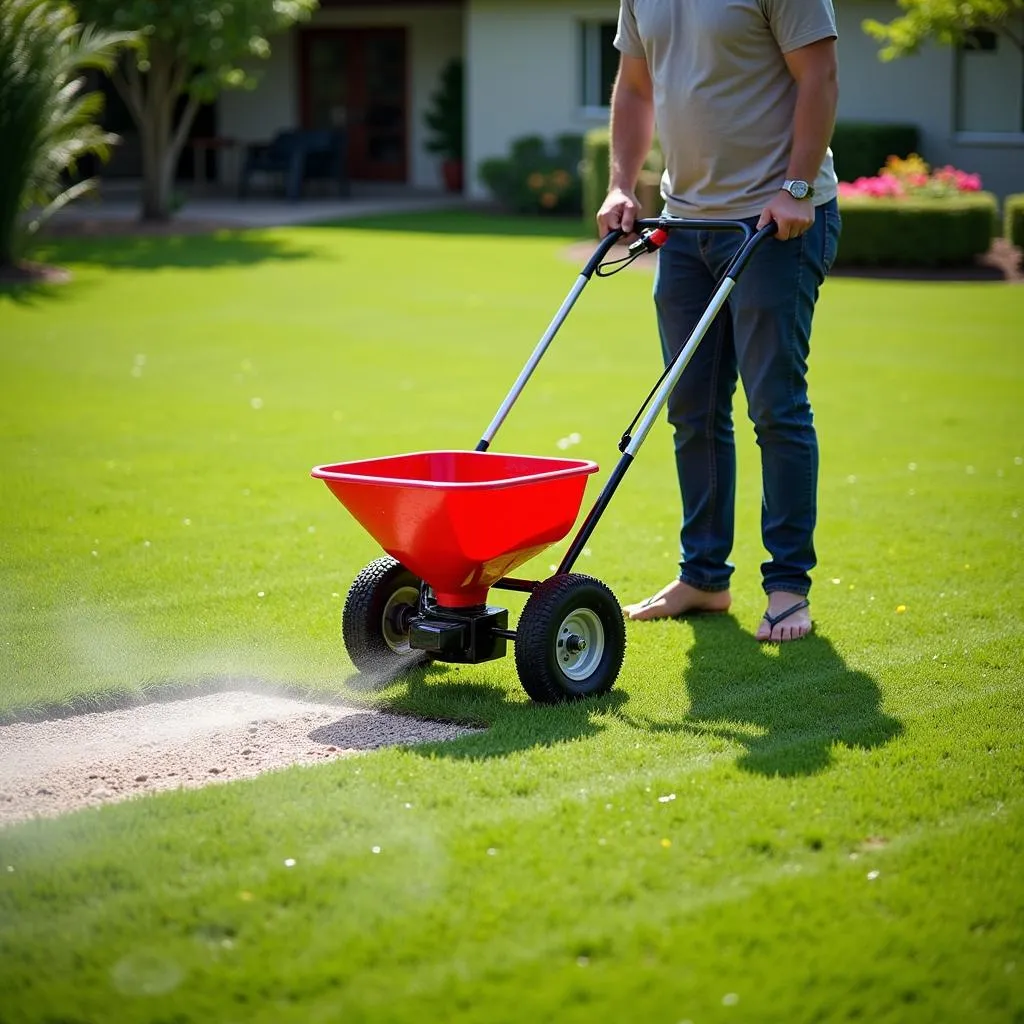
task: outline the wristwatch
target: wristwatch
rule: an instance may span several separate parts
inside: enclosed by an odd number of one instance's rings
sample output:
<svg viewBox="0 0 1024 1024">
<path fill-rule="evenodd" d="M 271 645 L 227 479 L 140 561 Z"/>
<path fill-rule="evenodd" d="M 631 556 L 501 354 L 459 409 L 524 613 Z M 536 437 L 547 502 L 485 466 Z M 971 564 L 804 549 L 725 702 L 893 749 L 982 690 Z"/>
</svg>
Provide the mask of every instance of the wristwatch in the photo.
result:
<svg viewBox="0 0 1024 1024">
<path fill-rule="evenodd" d="M 796 199 L 801 200 L 812 198 L 815 190 L 808 182 L 801 180 L 793 180 L 787 179 L 782 184 L 781 189 L 786 191 Z"/>
</svg>

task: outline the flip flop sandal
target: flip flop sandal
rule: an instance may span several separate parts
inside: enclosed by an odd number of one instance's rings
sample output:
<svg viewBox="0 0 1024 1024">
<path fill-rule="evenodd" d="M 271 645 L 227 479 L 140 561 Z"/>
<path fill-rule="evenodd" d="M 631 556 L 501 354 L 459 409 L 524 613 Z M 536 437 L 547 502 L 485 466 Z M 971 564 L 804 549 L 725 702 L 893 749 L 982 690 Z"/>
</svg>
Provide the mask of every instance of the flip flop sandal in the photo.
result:
<svg viewBox="0 0 1024 1024">
<path fill-rule="evenodd" d="M 770 625 L 770 632 L 777 625 L 797 612 L 810 606 L 809 600 L 801 600 L 775 616 L 771 616 L 767 611 L 762 618 Z"/>
</svg>

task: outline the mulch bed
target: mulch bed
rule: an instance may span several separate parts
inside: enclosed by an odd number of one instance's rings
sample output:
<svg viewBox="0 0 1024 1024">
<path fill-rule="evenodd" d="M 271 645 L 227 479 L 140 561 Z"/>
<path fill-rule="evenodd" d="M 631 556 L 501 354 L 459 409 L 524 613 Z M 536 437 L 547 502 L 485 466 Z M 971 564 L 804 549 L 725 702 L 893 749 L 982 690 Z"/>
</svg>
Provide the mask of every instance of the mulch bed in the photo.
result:
<svg viewBox="0 0 1024 1024">
<path fill-rule="evenodd" d="M 21 285 L 44 284 L 63 284 L 71 279 L 71 273 L 62 268 L 33 262 L 24 261 L 12 266 L 0 266 L 0 284 Z"/>
</svg>

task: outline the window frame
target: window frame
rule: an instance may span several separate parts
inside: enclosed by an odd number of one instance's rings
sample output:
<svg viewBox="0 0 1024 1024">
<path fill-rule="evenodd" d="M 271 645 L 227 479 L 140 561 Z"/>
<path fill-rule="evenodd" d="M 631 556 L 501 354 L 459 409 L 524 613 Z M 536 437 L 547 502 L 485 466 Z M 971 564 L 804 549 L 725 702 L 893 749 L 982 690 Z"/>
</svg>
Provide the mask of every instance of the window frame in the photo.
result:
<svg viewBox="0 0 1024 1024">
<path fill-rule="evenodd" d="M 994 55 L 998 52 L 998 45 L 1012 45 L 1011 41 L 998 33 L 992 33 L 996 46 L 973 46 L 968 43 L 960 43 L 953 48 L 953 85 L 951 101 L 952 138 L 957 144 L 998 148 L 1016 148 L 1024 146 L 1024 52 L 1019 52 L 1019 85 L 1021 94 L 1020 123 L 1018 129 L 1003 131 L 977 130 L 961 127 L 964 80 L 963 59 L 968 54 L 977 56 Z"/>
<path fill-rule="evenodd" d="M 606 104 L 602 105 L 593 101 L 597 96 L 603 76 L 601 64 L 602 52 L 601 39 L 602 31 L 609 26 L 617 31 L 617 25 L 614 19 L 606 18 L 583 18 L 577 22 L 577 51 L 578 55 L 577 96 L 577 107 L 584 117 L 606 121 L 610 113 L 610 95 Z"/>
</svg>

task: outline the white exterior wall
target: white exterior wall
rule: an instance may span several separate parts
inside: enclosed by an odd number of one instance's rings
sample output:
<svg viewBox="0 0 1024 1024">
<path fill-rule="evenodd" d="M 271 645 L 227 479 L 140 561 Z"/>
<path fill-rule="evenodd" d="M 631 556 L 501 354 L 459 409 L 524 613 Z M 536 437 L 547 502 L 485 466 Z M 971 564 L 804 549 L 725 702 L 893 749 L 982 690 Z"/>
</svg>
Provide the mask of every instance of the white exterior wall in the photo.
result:
<svg viewBox="0 0 1024 1024">
<path fill-rule="evenodd" d="M 424 188 L 441 188 L 439 159 L 424 150 L 426 134 L 423 118 L 443 67 L 449 60 L 462 55 L 464 34 L 462 6 L 458 3 L 440 3 L 435 7 L 395 7 L 319 10 L 306 25 L 310 27 L 387 27 L 402 26 L 406 27 L 409 68 L 408 148 L 409 164 L 409 184 Z M 255 62 L 253 68 L 260 73 L 260 85 L 253 91 L 222 93 L 219 106 L 219 130 L 221 134 L 244 142 L 268 140 L 276 131 L 297 126 L 301 117 L 298 46 L 298 29 L 270 38 L 271 55 L 268 60 Z"/>
<path fill-rule="evenodd" d="M 470 195 L 483 198 L 489 194 L 475 173 L 483 158 L 506 155 L 512 139 L 529 134 L 553 136 L 561 132 L 580 132 L 608 122 L 607 113 L 580 107 L 579 97 L 581 75 L 578 26 L 582 20 L 616 20 L 618 0 L 467 0 L 466 30 L 467 76 L 467 188 Z M 977 143 L 958 137 L 955 128 L 955 52 L 949 47 L 928 46 L 918 55 L 884 63 L 878 57 L 879 44 L 863 32 L 861 22 L 869 16 L 885 22 L 901 13 L 894 0 L 836 0 L 840 69 L 840 119 L 905 122 L 919 125 L 923 153 L 935 166 L 949 163 L 981 175 L 984 187 L 1000 195 L 1024 189 L 1024 135 Z M 1005 90 L 993 89 L 993 97 L 1010 103 L 1021 84 L 1008 82 Z"/>
<path fill-rule="evenodd" d="M 956 131 L 956 52 L 949 46 L 925 45 L 920 53 L 884 63 L 878 58 L 879 44 L 862 30 L 861 23 L 866 18 L 887 22 L 901 13 L 892 0 L 862 0 L 852 3 L 838 0 L 836 8 L 839 37 L 840 75 L 839 117 L 843 119 L 914 123 L 920 128 L 922 152 L 935 167 L 947 164 L 981 175 L 983 187 L 1001 196 L 1024 190 L 1024 133 L 979 141 Z M 992 102 L 1019 105 L 1020 79 L 1014 80 L 1012 63 L 1004 61 L 993 68 L 998 77 L 1006 76 L 1005 89 L 994 80 L 990 83 Z"/>
<path fill-rule="evenodd" d="M 226 90 L 219 95 L 217 111 L 219 133 L 243 143 L 269 140 L 277 131 L 296 126 L 299 117 L 297 72 L 298 62 L 297 50 L 298 42 L 297 35 L 293 32 L 270 37 L 271 54 L 267 60 L 249 62 L 248 66 L 257 77 L 258 83 L 254 90 Z"/>
<path fill-rule="evenodd" d="M 467 126 L 466 177 L 468 195 L 483 198 L 489 195 L 475 171 L 484 158 L 506 156 L 512 139 L 533 133 L 549 137 L 565 132 L 583 133 L 594 126 L 607 124 L 607 113 L 580 108 L 579 97 L 581 75 L 578 28 L 581 20 L 615 20 L 618 9 L 618 0 L 572 0 L 558 3 L 542 0 L 467 0 L 466 53 L 470 55 L 467 68 Z"/>
</svg>

